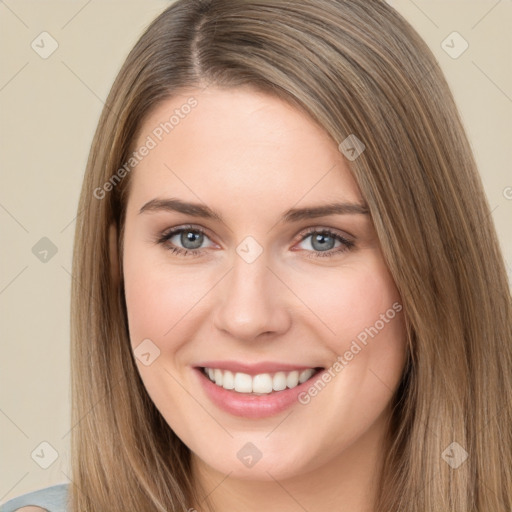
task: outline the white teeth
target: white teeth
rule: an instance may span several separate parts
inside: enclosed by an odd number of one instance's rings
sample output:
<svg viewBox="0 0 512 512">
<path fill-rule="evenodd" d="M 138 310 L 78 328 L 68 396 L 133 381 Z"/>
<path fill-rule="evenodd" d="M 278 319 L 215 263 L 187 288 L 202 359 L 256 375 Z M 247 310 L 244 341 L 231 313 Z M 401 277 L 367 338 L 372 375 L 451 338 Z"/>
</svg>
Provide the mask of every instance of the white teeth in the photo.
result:
<svg viewBox="0 0 512 512">
<path fill-rule="evenodd" d="M 298 371 L 293 371 L 287 374 L 287 387 L 290 388 L 296 387 L 298 385 L 298 381 L 299 375 Z"/>
<path fill-rule="evenodd" d="M 268 373 L 264 373 L 253 376 L 244 373 L 238 372 L 234 374 L 230 371 L 208 368 L 204 368 L 204 372 L 213 383 L 228 390 L 233 390 L 237 392 L 244 393 L 267 394 L 273 391 L 281 391 L 287 388 L 293 388 L 306 381 L 312 377 L 317 371 L 312 368 L 300 371 L 295 370 L 290 372 L 277 372 L 273 375 Z"/>
<path fill-rule="evenodd" d="M 273 376 L 273 381 L 272 388 L 276 391 L 284 390 L 287 386 L 287 382 L 286 375 L 284 372 L 278 372 Z"/>
<path fill-rule="evenodd" d="M 299 383 L 302 383 L 306 381 L 314 374 L 314 370 L 312 369 L 306 369 L 301 372 L 299 376 Z"/>
<path fill-rule="evenodd" d="M 252 386 L 252 380 L 251 376 L 243 373 L 236 373 L 234 379 L 234 386 L 235 391 L 245 393 L 250 393 L 253 391 Z"/>
<path fill-rule="evenodd" d="M 252 391 L 258 393 L 268 393 L 272 392 L 273 388 L 273 380 L 270 374 L 258 374 L 252 378 Z"/>
<path fill-rule="evenodd" d="M 235 388 L 234 377 L 233 373 L 230 371 L 225 371 L 223 376 L 223 380 L 222 385 L 225 389 L 233 389 Z"/>
</svg>

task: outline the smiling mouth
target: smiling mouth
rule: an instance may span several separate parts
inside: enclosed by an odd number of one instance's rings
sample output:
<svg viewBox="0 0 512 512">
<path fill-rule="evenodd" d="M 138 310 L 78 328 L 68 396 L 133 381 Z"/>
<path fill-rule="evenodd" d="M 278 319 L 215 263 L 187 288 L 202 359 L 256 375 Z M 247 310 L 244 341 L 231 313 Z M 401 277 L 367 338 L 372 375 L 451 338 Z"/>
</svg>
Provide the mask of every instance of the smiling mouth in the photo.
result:
<svg viewBox="0 0 512 512">
<path fill-rule="evenodd" d="M 264 395 L 295 388 L 301 384 L 311 379 L 325 368 L 320 367 L 289 371 L 280 371 L 272 373 L 263 373 L 255 375 L 251 375 L 241 372 L 233 372 L 216 368 L 212 368 L 200 367 L 200 369 L 208 379 L 219 387 L 242 394 Z"/>
</svg>

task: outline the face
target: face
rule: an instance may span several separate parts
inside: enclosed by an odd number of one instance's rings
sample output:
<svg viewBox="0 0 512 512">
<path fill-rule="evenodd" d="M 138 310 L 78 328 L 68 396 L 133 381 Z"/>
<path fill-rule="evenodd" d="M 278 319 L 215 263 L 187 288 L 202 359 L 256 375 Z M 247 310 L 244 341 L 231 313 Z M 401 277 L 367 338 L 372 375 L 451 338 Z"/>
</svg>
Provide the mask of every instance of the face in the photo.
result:
<svg viewBox="0 0 512 512">
<path fill-rule="evenodd" d="M 390 399 L 399 382 L 405 360 L 405 338 L 400 298 L 382 256 L 374 228 L 360 192 L 338 147 L 310 118 L 278 98 L 247 89 L 223 90 L 211 87 L 204 91 L 190 90 L 162 103 L 146 118 L 135 145 L 142 157 L 132 171 L 124 238 L 123 271 L 131 342 L 140 375 L 155 406 L 203 467 L 245 479 L 287 478 L 333 463 L 345 455 L 355 457 L 379 445 L 389 413 Z"/>
</svg>

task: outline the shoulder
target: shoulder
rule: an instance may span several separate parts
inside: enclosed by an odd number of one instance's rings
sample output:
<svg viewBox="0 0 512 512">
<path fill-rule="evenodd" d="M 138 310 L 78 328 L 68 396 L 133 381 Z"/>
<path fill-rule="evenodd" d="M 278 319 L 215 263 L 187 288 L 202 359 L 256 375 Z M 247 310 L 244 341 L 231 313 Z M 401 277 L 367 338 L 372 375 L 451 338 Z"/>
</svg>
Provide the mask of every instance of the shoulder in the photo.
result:
<svg viewBox="0 0 512 512">
<path fill-rule="evenodd" d="M 68 489 L 70 484 L 64 483 L 62 484 L 54 485 L 24 494 L 10 500 L 0 506 L 0 512 L 67 512 Z"/>
<path fill-rule="evenodd" d="M 45 511 L 47 510 L 37 506 L 24 506 L 21 508 L 16 509 L 16 512 L 47 512 Z"/>
</svg>

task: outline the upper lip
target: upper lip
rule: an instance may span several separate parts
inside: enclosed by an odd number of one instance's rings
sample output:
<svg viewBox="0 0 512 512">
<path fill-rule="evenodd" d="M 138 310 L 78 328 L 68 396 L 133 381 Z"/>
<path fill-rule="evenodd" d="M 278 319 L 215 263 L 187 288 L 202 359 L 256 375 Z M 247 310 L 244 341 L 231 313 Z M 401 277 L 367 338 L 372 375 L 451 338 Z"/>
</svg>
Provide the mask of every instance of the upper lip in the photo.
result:
<svg viewBox="0 0 512 512">
<path fill-rule="evenodd" d="M 296 370 L 300 371 L 311 368 L 321 368 L 318 366 L 265 361 L 257 363 L 245 363 L 234 361 L 204 361 L 195 366 L 199 368 L 210 368 L 215 369 L 228 370 L 234 373 L 238 372 L 253 375 L 265 373 L 274 373 L 280 371 L 288 372 Z"/>
</svg>

